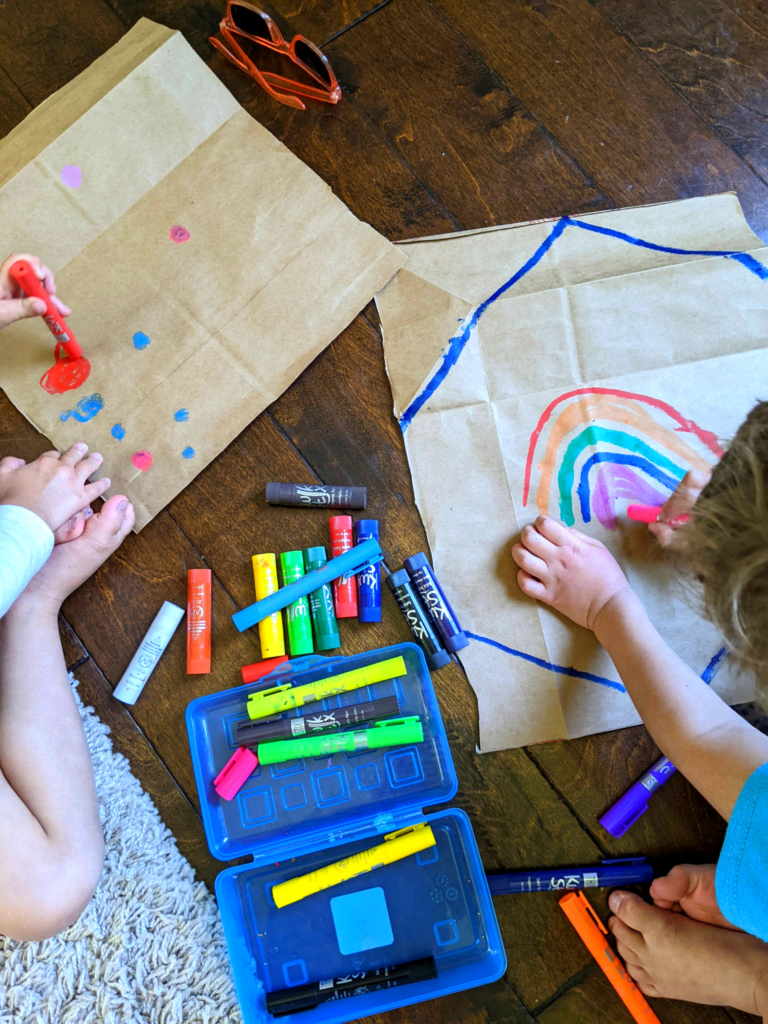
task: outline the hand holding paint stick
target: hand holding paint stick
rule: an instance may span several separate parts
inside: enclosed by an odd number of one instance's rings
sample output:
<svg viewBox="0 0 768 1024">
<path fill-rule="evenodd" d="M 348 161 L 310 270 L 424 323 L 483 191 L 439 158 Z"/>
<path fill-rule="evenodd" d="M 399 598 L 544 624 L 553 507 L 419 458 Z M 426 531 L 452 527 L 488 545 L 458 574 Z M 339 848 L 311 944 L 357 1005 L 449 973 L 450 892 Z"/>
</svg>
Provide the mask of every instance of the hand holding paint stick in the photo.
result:
<svg viewBox="0 0 768 1024">
<path fill-rule="evenodd" d="M 663 506 L 649 506 L 637 504 L 630 504 L 627 509 L 627 515 L 630 520 L 648 524 L 659 522 Z M 691 518 L 689 514 L 683 514 L 670 520 L 669 525 L 674 526 L 685 525 Z"/>
<path fill-rule="evenodd" d="M 82 355 L 82 350 L 73 333 L 65 322 L 61 311 L 38 277 L 30 261 L 23 259 L 14 262 L 7 271 L 9 275 L 28 297 L 39 299 L 45 303 L 45 311 L 42 315 L 45 322 L 55 339 L 59 342 L 70 359 L 79 359 Z"/>
</svg>

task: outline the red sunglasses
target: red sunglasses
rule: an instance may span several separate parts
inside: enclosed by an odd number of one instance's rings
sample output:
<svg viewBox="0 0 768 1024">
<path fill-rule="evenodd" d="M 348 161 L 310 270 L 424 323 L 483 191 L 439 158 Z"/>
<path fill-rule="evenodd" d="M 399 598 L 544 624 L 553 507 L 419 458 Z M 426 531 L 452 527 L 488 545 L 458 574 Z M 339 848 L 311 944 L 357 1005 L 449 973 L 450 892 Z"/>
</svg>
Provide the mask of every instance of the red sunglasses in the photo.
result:
<svg viewBox="0 0 768 1024">
<path fill-rule="evenodd" d="M 226 17 L 221 21 L 219 26 L 224 42 L 214 37 L 209 38 L 212 45 L 237 67 L 249 75 L 270 95 L 281 103 L 300 110 L 307 109 L 298 96 L 335 104 L 341 100 L 341 90 L 327 58 L 313 42 L 298 33 L 288 45 L 276 24 L 269 15 L 245 0 L 228 0 Z M 237 40 L 238 36 L 286 56 L 318 83 L 320 87 L 311 86 L 270 72 L 260 71 Z"/>
</svg>

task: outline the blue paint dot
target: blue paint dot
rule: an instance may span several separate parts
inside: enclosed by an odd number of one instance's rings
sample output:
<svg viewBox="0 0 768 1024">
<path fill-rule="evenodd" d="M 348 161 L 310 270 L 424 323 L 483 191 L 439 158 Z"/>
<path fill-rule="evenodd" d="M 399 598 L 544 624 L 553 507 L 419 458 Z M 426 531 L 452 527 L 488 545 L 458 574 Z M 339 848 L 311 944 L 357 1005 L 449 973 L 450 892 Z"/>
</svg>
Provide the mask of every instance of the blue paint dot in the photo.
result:
<svg viewBox="0 0 768 1024">
<path fill-rule="evenodd" d="M 133 334 L 133 342 L 136 349 L 141 351 L 147 348 L 151 341 L 150 337 L 143 332 L 137 332 Z"/>
<path fill-rule="evenodd" d="M 60 415 L 60 421 L 65 422 L 72 418 L 76 419 L 79 422 L 84 423 L 94 418 L 103 407 L 103 399 L 97 392 L 81 399 L 77 404 L 74 409 L 63 411 Z"/>
<path fill-rule="evenodd" d="M 174 419 L 178 422 L 187 422 L 189 419 L 189 411 L 185 408 L 181 408 L 174 413 Z"/>
<path fill-rule="evenodd" d="M 119 441 L 122 441 L 126 434 L 126 430 L 121 424 L 117 423 L 111 429 L 111 435 Z"/>
<path fill-rule="evenodd" d="M 182 454 L 185 459 L 190 459 L 195 457 L 196 453 L 194 447 L 188 446 L 183 450 Z"/>
</svg>

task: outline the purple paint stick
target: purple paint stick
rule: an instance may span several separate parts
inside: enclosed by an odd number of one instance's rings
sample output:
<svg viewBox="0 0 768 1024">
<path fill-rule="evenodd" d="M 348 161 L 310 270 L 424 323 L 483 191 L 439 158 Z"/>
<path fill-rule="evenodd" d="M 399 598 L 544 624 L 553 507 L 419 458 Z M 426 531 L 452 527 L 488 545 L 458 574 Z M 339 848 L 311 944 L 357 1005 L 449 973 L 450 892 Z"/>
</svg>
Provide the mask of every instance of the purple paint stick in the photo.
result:
<svg viewBox="0 0 768 1024">
<path fill-rule="evenodd" d="M 599 819 L 599 824 L 613 836 L 619 838 L 646 812 L 651 795 L 669 779 L 678 769 L 665 757 L 661 757 L 641 778 L 637 780 L 617 802 Z"/>
</svg>

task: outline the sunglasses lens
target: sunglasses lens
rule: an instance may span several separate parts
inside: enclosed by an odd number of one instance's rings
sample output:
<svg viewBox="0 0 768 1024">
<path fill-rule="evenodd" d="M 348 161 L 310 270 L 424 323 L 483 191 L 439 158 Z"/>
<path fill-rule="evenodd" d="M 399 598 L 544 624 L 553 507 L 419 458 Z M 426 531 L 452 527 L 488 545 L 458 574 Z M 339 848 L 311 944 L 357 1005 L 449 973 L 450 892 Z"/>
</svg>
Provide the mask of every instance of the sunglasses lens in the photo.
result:
<svg viewBox="0 0 768 1024">
<path fill-rule="evenodd" d="M 295 54 L 304 64 L 322 78 L 329 84 L 331 83 L 331 76 L 327 64 L 315 50 L 301 40 L 297 40 L 295 47 Z"/>
<path fill-rule="evenodd" d="M 237 4 L 233 4 L 230 9 L 232 19 L 236 27 L 249 35 L 268 40 L 271 38 L 267 24 L 263 17 L 258 13 L 247 7 Z"/>
</svg>

